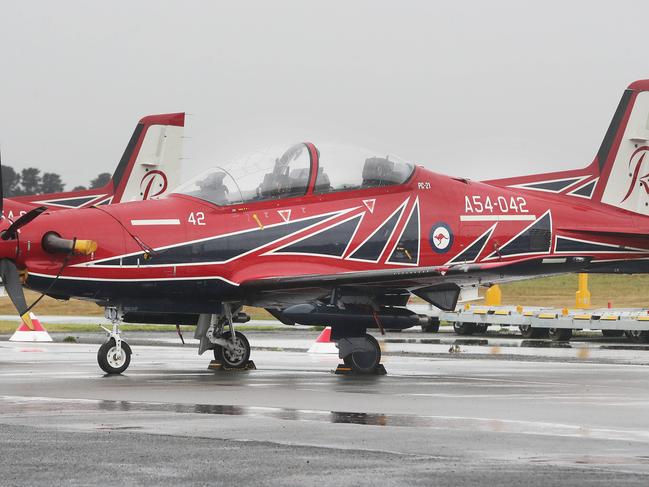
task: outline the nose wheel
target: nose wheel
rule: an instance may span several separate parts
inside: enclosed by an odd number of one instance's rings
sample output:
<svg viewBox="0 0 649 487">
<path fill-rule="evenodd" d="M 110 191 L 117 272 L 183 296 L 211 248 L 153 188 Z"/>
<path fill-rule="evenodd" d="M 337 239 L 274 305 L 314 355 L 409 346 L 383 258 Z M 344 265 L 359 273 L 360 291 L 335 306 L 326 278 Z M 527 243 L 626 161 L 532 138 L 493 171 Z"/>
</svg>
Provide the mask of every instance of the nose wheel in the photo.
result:
<svg viewBox="0 0 649 487">
<path fill-rule="evenodd" d="M 111 338 L 99 348 L 97 355 L 98 366 L 107 374 L 120 374 L 126 370 L 130 364 L 130 361 L 132 352 L 129 345 L 125 342 L 121 340 L 121 345 L 118 349 L 115 338 Z"/>
<path fill-rule="evenodd" d="M 124 341 L 121 338 L 119 327 L 122 321 L 122 315 L 121 308 L 107 307 L 105 310 L 105 317 L 112 322 L 112 329 L 108 329 L 102 326 L 108 335 L 108 339 L 99 349 L 97 355 L 98 366 L 107 374 L 121 374 L 129 367 L 132 353 L 130 346 Z"/>
</svg>

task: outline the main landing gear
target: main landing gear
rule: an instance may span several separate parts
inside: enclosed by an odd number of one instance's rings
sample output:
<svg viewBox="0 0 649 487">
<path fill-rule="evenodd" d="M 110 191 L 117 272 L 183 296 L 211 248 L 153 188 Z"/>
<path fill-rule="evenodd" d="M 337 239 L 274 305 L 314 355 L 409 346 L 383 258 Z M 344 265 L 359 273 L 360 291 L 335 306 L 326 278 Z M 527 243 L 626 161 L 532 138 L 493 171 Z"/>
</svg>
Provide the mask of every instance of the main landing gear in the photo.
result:
<svg viewBox="0 0 649 487">
<path fill-rule="evenodd" d="M 207 350 L 213 350 L 214 360 L 210 365 L 210 369 L 222 369 L 226 370 L 237 369 L 255 369 L 254 363 L 250 360 L 251 346 L 243 333 L 234 330 L 233 317 L 236 313 L 238 307 L 224 302 L 222 314 L 201 314 L 195 332 L 195 338 L 200 339 L 199 356 Z"/>
<path fill-rule="evenodd" d="M 351 373 L 367 375 L 371 374 L 376 375 L 383 375 L 387 372 L 381 363 L 381 350 L 378 341 L 371 335 L 366 333 L 362 336 L 341 337 L 337 339 L 334 327 L 332 330 L 332 338 L 336 343 L 339 350 L 339 357 L 343 360 L 345 367 L 339 366 L 336 373 Z"/>
<path fill-rule="evenodd" d="M 129 345 L 121 339 L 119 327 L 122 321 L 122 312 L 117 308 L 111 307 L 107 307 L 105 311 L 105 315 L 112 323 L 112 330 L 102 327 L 108 334 L 108 340 L 99 349 L 97 355 L 98 364 L 101 369 L 108 374 L 120 374 L 126 370 L 130 364 L 131 355 L 132 353 Z"/>
</svg>

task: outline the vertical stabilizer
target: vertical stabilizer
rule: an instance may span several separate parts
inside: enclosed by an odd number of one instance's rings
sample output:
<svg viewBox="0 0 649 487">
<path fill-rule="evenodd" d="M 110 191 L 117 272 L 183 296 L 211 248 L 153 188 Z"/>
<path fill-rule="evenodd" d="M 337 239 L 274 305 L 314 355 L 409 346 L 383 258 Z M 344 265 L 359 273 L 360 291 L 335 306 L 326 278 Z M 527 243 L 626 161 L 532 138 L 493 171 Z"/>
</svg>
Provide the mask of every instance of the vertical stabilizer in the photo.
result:
<svg viewBox="0 0 649 487">
<path fill-rule="evenodd" d="M 159 198 L 174 189 L 180 182 L 180 165 L 184 132 L 184 113 L 148 116 L 140 120 L 112 178 L 114 193 L 111 203 Z"/>
<path fill-rule="evenodd" d="M 602 161 L 600 184 L 601 202 L 640 214 L 649 216 L 649 81 L 642 81 L 631 84 L 625 95 L 629 100 L 626 112 L 622 119 L 617 135 L 612 142 L 612 146 L 607 159 Z"/>
<path fill-rule="evenodd" d="M 633 83 L 625 90 L 594 160 L 590 165 L 582 169 L 563 171 L 487 181 L 484 183 L 536 192 L 552 193 L 579 199 L 602 203 L 643 215 L 649 216 L 649 80 L 641 80 Z"/>
</svg>

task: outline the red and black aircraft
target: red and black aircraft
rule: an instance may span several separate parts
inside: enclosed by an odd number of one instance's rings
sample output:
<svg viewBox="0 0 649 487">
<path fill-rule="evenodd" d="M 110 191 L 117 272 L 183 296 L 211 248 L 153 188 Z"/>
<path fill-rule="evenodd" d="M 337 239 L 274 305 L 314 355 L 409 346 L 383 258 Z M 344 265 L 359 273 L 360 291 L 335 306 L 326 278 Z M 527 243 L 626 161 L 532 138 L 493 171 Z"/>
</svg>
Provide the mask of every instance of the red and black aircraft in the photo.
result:
<svg viewBox="0 0 649 487">
<path fill-rule="evenodd" d="M 61 211 L 33 210 L 6 228 L 0 241 L 0 263 L 5 285 L 22 315 L 19 270 L 25 271 L 25 286 L 57 298 L 89 299 L 105 306 L 114 326 L 109 339 L 99 350 L 98 363 L 108 373 L 120 373 L 130 365 L 130 347 L 119 338 L 119 322 L 195 324 L 201 353 L 209 349 L 228 366 L 240 366 L 248 361 L 250 348 L 244 336 L 233 329 L 243 305 L 264 307 L 285 323 L 330 325 L 342 359 L 357 372 L 374 372 L 380 361 L 380 347 L 367 328 L 405 328 L 418 323 L 421 318 L 404 307 L 412 293 L 443 309 L 453 309 L 463 288 L 566 272 L 649 272 L 649 129 L 649 80 L 634 82 L 626 89 L 594 162 L 585 169 L 485 182 L 445 176 L 393 157 L 360 150 L 301 143 L 275 155 L 260 154 L 216 169 L 193 180 L 165 199 Z"/>
</svg>

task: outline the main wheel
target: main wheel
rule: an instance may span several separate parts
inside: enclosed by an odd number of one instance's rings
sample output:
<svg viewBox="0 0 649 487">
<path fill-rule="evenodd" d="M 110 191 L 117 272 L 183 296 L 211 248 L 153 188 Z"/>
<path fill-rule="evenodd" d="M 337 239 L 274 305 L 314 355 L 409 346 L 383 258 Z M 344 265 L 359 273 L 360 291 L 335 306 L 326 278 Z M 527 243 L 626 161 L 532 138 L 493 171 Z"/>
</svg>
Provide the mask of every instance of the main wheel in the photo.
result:
<svg viewBox="0 0 649 487">
<path fill-rule="evenodd" d="M 625 334 L 623 330 L 601 330 L 603 336 L 605 337 L 614 338 L 621 337 Z"/>
<path fill-rule="evenodd" d="M 636 343 L 649 343 L 649 332 L 647 331 L 635 330 L 629 330 L 627 334 L 628 338 L 632 341 Z"/>
<path fill-rule="evenodd" d="M 572 329 L 556 328 L 550 328 L 548 332 L 549 338 L 554 341 L 569 341 L 572 336 Z"/>
<path fill-rule="evenodd" d="M 520 325 L 519 328 L 522 337 L 527 339 L 538 338 L 542 338 L 548 336 L 548 328 L 534 328 L 529 325 Z"/>
<path fill-rule="evenodd" d="M 437 333 L 439 331 L 440 323 L 439 319 L 434 317 L 429 317 L 427 323 L 421 326 L 423 332 L 433 333 Z"/>
<path fill-rule="evenodd" d="M 474 325 L 474 329 L 475 333 L 482 334 L 486 333 L 488 329 L 489 325 L 484 323 L 479 323 L 481 324 L 476 324 Z"/>
<path fill-rule="evenodd" d="M 372 335 L 366 334 L 365 338 L 369 346 L 369 350 L 359 351 L 353 352 L 343 358 L 343 360 L 346 366 L 351 368 L 355 372 L 361 374 L 367 374 L 374 373 L 381 360 L 381 352 L 379 343 Z"/>
<path fill-rule="evenodd" d="M 111 338 L 100 347 L 97 354 L 97 358 L 98 364 L 102 370 L 108 374 L 120 374 L 126 370 L 130 364 L 130 360 L 132 352 L 129 345 L 125 341 L 121 341 L 121 350 L 117 350 L 115 339 Z"/>
<path fill-rule="evenodd" d="M 461 335 L 472 335 L 475 331 L 475 323 L 458 322 L 454 322 L 453 327 L 456 334 Z"/>
<path fill-rule="evenodd" d="M 234 348 L 231 350 L 221 346 L 217 346 L 214 350 L 214 356 L 215 360 L 219 361 L 226 366 L 232 368 L 241 368 L 248 362 L 250 355 L 250 345 L 244 334 L 238 331 L 235 331 L 235 339 Z M 226 340 L 231 341 L 231 333 L 228 331 L 221 336 Z"/>
</svg>

